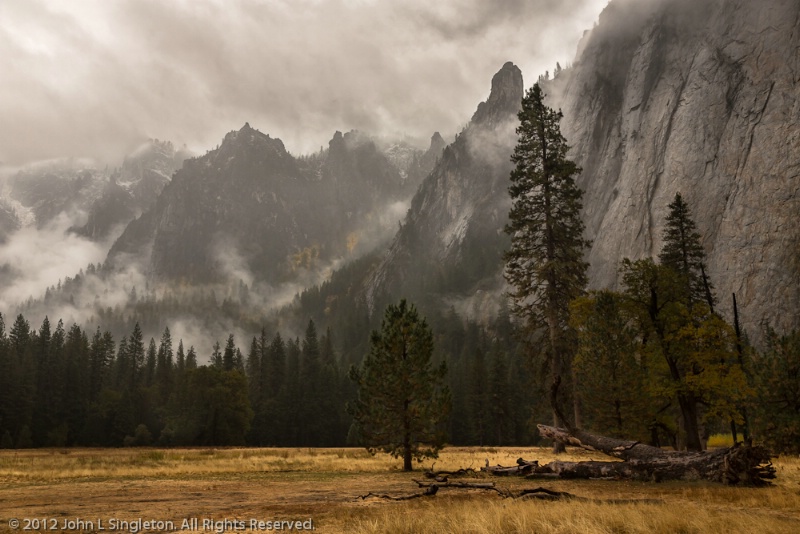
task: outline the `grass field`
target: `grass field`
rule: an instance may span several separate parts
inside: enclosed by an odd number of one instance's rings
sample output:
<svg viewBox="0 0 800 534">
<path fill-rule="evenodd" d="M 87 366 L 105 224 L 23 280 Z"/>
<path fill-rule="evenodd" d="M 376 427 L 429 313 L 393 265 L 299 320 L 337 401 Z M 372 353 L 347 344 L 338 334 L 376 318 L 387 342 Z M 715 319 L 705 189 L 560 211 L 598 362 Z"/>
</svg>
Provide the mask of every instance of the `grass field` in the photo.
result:
<svg viewBox="0 0 800 534">
<path fill-rule="evenodd" d="M 516 488 L 544 486 L 597 501 L 516 501 L 478 490 L 442 489 L 437 496 L 402 502 L 358 498 L 370 492 L 402 495 L 418 491 L 412 479 L 421 477 L 421 472 L 402 473 L 399 462 L 382 455 L 373 458 L 362 449 L 72 449 L 0 451 L 0 532 L 15 532 L 29 526 L 34 531 L 104 531 L 141 532 L 180 531 L 217 532 L 252 531 L 250 520 L 265 522 L 253 530 L 266 532 L 266 521 L 312 521 L 316 532 L 379 533 L 696 533 L 706 532 L 800 533 L 800 458 L 776 458 L 778 478 L 774 487 L 760 489 L 727 487 L 703 483 L 648 483 L 608 481 L 538 481 L 494 479 L 501 487 Z M 436 469 L 478 468 L 486 463 L 512 465 L 518 457 L 548 461 L 554 457 L 547 449 L 491 448 L 448 448 L 436 462 Z M 602 458 L 572 449 L 559 459 L 578 460 Z M 10 519 L 21 521 L 19 529 L 11 529 Z M 614 499 L 645 501 L 620 503 L 604 502 Z M 137 525 L 134 520 L 164 522 Z"/>
</svg>

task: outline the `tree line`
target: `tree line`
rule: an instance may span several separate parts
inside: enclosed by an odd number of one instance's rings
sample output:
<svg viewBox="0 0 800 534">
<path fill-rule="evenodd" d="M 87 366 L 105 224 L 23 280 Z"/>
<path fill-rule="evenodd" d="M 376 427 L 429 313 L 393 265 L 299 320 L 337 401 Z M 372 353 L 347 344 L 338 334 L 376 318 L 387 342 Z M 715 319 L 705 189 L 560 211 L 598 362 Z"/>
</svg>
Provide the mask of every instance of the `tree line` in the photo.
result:
<svg viewBox="0 0 800 534">
<path fill-rule="evenodd" d="M 0 448 L 83 446 L 194 446 L 239 445 L 264 446 L 341 446 L 362 444 L 346 406 L 357 398 L 357 386 L 348 373 L 355 357 L 342 353 L 330 328 L 320 334 L 313 319 L 308 322 L 303 337 L 287 337 L 278 332 L 268 334 L 266 327 L 240 348 L 233 335 L 213 346 L 210 354 L 199 354 L 195 348 L 173 340 L 168 326 L 158 340 L 146 338 L 137 322 L 130 333 L 117 342 L 109 331 L 88 332 L 76 324 L 67 327 L 60 320 L 54 327 L 46 316 L 37 329 L 21 314 L 7 327 L 0 313 Z M 446 383 L 452 394 L 454 409 L 442 427 L 447 443 L 489 445 L 529 444 L 535 440 L 527 421 L 535 399 L 529 387 L 531 371 L 512 336 L 508 314 L 504 314 L 490 329 L 463 321 L 452 310 L 440 318 L 434 338 L 434 361 L 448 365 Z"/>
</svg>

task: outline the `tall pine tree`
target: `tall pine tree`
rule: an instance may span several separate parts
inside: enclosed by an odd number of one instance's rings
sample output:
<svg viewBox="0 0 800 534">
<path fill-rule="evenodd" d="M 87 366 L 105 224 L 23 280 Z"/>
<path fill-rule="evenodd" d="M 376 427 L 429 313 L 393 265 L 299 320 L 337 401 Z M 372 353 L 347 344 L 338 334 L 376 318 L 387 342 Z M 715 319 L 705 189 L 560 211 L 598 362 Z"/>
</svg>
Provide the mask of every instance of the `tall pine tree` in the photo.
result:
<svg viewBox="0 0 800 534">
<path fill-rule="evenodd" d="M 582 192 L 576 185 L 573 177 L 582 170 L 566 157 L 568 146 L 558 127 L 562 114 L 544 105 L 544 94 L 537 83 L 525 95 L 519 115 L 518 141 L 511 159 L 516 168 L 512 171 L 509 192 L 513 202 L 506 231 L 512 237 L 511 247 L 505 256 L 506 263 L 505 276 L 511 287 L 512 311 L 522 323 L 523 333 L 530 344 L 542 331 L 546 340 L 541 345 L 549 363 L 554 421 L 558 427 L 567 424 L 561 419 L 557 394 L 569 366 L 569 344 L 568 325 L 570 301 L 582 294 L 586 285 L 588 264 L 583 259 L 584 250 L 590 245 L 583 237 L 584 225 L 580 217 Z M 575 403 L 575 424 L 580 425 L 578 409 Z"/>
</svg>

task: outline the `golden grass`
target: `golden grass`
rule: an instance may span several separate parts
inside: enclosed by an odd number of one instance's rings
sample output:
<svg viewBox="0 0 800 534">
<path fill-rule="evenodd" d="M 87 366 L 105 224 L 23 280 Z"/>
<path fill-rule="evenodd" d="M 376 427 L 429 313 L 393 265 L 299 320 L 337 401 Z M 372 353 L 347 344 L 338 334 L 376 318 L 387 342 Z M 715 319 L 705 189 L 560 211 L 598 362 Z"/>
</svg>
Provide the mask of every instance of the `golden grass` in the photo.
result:
<svg viewBox="0 0 800 534">
<path fill-rule="evenodd" d="M 400 472 L 400 462 L 383 455 L 372 457 L 362 449 L 87 449 L 0 451 L 0 532 L 9 532 L 7 521 L 9 517 L 136 518 L 142 517 L 181 522 L 183 518 L 244 519 L 313 519 L 317 532 L 410 533 L 611 533 L 800 532 L 800 459 L 791 456 L 775 459 L 778 477 L 774 487 L 762 489 L 728 487 L 704 483 L 648 483 L 613 481 L 533 481 L 514 479 L 494 479 L 500 486 L 516 489 L 540 486 L 571 493 L 590 500 L 549 502 L 508 500 L 490 492 L 443 489 L 434 497 L 402 502 L 357 498 L 370 492 L 400 495 L 418 491 L 411 479 L 421 477 L 420 471 L 411 474 Z M 488 460 L 492 464 L 512 465 L 519 456 L 546 462 L 555 458 L 549 450 L 537 448 L 448 448 L 435 463 L 436 469 L 479 468 Z M 601 455 L 573 449 L 558 458 L 564 460 L 604 459 Z M 658 502 L 610 503 L 611 499 Z"/>
</svg>

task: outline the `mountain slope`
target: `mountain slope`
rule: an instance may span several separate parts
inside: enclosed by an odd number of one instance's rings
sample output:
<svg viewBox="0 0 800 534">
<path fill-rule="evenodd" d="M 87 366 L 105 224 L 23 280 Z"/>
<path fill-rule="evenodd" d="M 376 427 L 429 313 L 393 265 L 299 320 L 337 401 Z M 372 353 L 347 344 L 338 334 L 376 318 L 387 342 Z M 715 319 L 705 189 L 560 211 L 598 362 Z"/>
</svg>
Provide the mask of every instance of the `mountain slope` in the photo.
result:
<svg viewBox="0 0 800 534">
<path fill-rule="evenodd" d="M 573 67 L 561 73 L 547 88 L 553 104 L 564 109 L 562 130 L 572 147 L 571 156 L 584 168 L 579 184 L 586 192 L 584 200 L 588 237 L 595 241 L 589 255 L 592 287 L 616 286 L 620 258 L 654 257 L 659 253 L 667 206 L 678 191 L 690 204 L 708 255 L 709 274 L 717 289 L 721 308 L 730 318 L 730 294 L 735 292 L 750 334 L 757 336 L 762 319 L 780 327 L 800 326 L 800 231 L 794 222 L 800 210 L 800 6 L 795 0 L 729 0 L 664 0 L 643 3 L 631 0 L 614 0 L 604 11 L 596 28 L 585 38 Z"/>
<path fill-rule="evenodd" d="M 507 179 L 511 169 L 510 157 L 515 141 L 516 116 L 523 94 L 522 72 L 509 61 L 493 78 L 490 97 L 479 105 L 469 124 L 444 151 L 442 157 L 414 196 L 409 212 L 385 257 L 366 281 L 365 295 L 370 309 L 380 309 L 387 302 L 403 295 L 418 300 L 461 305 L 459 311 L 472 315 L 488 315 L 499 302 L 490 296 L 499 294 L 502 282 L 498 274 L 507 240 L 502 232 L 510 204 L 507 192 Z"/>
<path fill-rule="evenodd" d="M 357 132 L 335 133 L 326 150 L 312 156 L 296 158 L 287 152 L 282 142 L 258 131 L 246 124 L 242 129 L 228 133 L 219 148 L 199 158 L 187 160 L 150 210 L 131 223 L 109 253 L 110 264 L 120 266 L 133 259 L 142 262 L 148 274 L 160 281 L 179 280 L 200 284 L 232 280 L 273 284 L 295 281 L 347 257 L 355 257 L 387 236 L 402 212 L 397 209 L 416 186 L 401 175 L 401 170 L 389 160 L 370 138 Z"/>
</svg>

